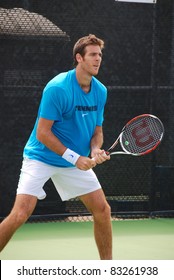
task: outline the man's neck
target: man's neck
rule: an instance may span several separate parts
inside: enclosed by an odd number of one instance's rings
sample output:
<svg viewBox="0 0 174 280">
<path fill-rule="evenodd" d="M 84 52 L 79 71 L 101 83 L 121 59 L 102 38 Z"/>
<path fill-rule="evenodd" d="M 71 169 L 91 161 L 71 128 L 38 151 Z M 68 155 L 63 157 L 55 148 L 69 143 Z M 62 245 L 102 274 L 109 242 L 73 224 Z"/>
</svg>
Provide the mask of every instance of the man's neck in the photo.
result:
<svg viewBox="0 0 174 280">
<path fill-rule="evenodd" d="M 92 76 L 87 75 L 87 74 L 80 70 L 81 69 L 76 68 L 76 77 L 79 84 L 83 91 L 87 93 L 90 91 L 91 86 L 91 82 Z"/>
</svg>

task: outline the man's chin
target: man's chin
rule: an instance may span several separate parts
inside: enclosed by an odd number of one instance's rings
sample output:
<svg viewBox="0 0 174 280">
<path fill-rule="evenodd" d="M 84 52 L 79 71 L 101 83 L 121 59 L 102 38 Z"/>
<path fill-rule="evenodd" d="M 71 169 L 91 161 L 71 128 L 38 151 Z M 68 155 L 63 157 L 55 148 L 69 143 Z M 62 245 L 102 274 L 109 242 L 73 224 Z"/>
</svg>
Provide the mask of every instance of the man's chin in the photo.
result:
<svg viewBox="0 0 174 280">
<path fill-rule="evenodd" d="M 95 71 L 93 71 L 93 76 L 99 75 L 98 74 L 99 70 Z"/>
</svg>

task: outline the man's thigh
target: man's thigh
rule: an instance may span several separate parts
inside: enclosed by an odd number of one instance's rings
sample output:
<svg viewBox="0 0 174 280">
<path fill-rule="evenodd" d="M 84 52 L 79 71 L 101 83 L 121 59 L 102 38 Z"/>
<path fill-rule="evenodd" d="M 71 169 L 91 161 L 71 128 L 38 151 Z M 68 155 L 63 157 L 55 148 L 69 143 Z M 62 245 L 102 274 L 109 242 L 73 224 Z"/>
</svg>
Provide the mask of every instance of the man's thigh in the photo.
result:
<svg viewBox="0 0 174 280">
<path fill-rule="evenodd" d="M 107 201 L 104 193 L 102 189 L 99 189 L 95 191 L 81 196 L 79 198 L 90 212 L 92 213 L 100 211 L 106 206 L 108 206 L 108 202 Z"/>
</svg>

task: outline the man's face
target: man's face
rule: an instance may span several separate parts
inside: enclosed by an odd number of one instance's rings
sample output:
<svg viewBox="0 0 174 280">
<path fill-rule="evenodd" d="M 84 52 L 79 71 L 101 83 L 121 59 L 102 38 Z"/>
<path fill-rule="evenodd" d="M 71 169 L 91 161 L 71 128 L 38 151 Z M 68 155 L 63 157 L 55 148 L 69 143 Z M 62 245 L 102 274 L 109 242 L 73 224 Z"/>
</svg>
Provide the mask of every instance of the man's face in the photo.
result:
<svg viewBox="0 0 174 280">
<path fill-rule="evenodd" d="M 79 60 L 78 62 L 81 67 L 81 69 L 90 75 L 93 76 L 97 75 L 99 70 L 102 59 L 102 53 L 100 47 L 96 45 L 90 45 L 85 48 L 85 55 L 82 57 L 83 56 L 79 55 Z"/>
</svg>

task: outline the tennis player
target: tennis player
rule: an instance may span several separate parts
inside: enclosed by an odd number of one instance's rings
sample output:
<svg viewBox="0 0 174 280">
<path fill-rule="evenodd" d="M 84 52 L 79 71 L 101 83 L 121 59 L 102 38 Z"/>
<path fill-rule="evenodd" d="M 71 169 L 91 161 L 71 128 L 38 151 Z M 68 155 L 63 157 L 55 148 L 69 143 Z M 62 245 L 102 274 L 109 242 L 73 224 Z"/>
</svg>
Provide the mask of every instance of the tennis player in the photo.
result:
<svg viewBox="0 0 174 280">
<path fill-rule="evenodd" d="M 104 41 L 91 34 L 78 40 L 73 49 L 74 69 L 56 76 L 49 82 L 44 89 L 35 125 L 26 145 L 23 154 L 24 157 L 18 186 L 16 198 L 12 211 L 3 221 L 0 225 L 0 251 L 4 248 L 17 229 L 30 217 L 37 203 L 37 199 L 43 199 L 47 196 L 43 188 L 47 180 L 51 178 L 62 200 L 65 201 L 77 197 L 82 201 L 88 210 L 92 213 L 94 221 L 94 234 L 99 253 L 100 259 L 112 259 L 112 231 L 110 215 L 110 209 L 100 184 L 92 168 L 110 159 L 101 149 L 103 142 L 103 133 L 102 128 L 104 109 L 107 96 L 107 91 L 105 86 L 94 77 L 98 74 L 102 59 L 102 51 L 104 47 Z"/>
</svg>

